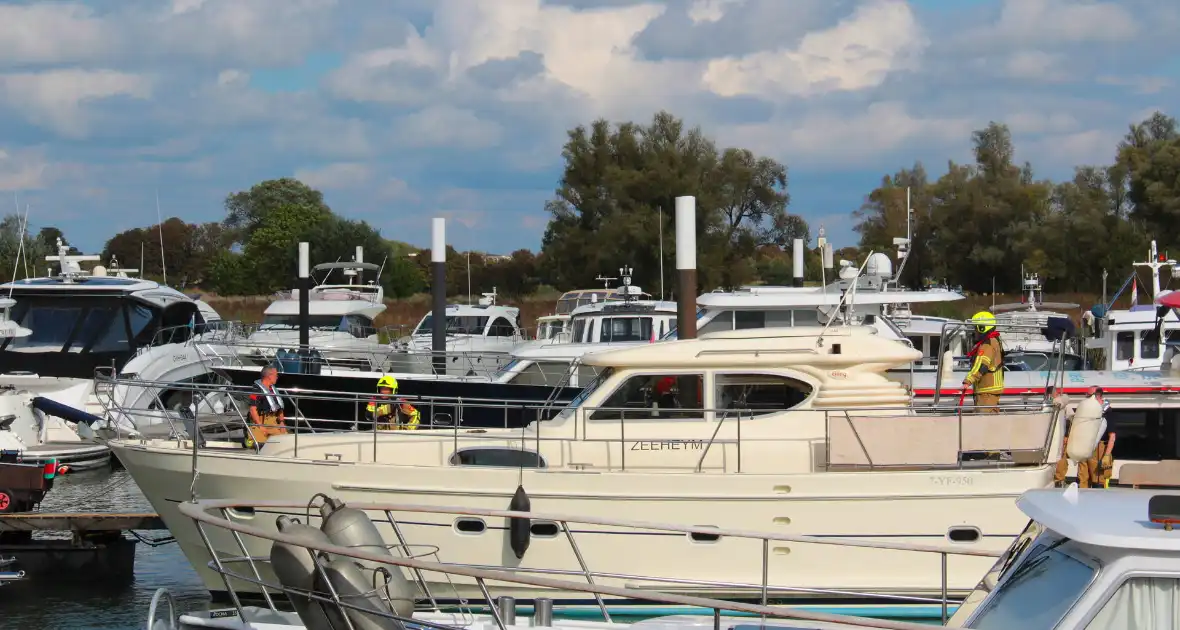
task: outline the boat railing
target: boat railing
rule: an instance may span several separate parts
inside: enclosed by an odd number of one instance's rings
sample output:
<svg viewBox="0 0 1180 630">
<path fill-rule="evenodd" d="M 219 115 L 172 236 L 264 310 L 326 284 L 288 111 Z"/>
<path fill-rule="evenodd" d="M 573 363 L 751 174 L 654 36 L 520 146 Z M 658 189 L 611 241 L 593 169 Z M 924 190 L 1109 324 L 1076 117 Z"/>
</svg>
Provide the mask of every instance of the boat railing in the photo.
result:
<svg viewBox="0 0 1180 630">
<path fill-rule="evenodd" d="M 211 367 L 257 367 L 274 364 L 282 372 L 297 372 L 307 374 L 320 374 L 324 368 L 334 370 L 423 375 L 441 374 L 453 379 L 485 381 L 491 380 L 512 358 L 507 354 L 491 352 L 417 350 L 411 353 L 380 344 L 317 343 L 307 352 L 301 352 L 297 344 L 251 339 L 243 334 L 218 340 L 216 343 L 196 344 L 197 348 Z"/>
<path fill-rule="evenodd" d="M 273 456 L 317 459 L 330 456 L 373 462 L 394 461 L 401 434 L 413 433 L 409 438 L 451 441 L 451 449 L 439 451 L 440 465 L 451 463 L 463 449 L 484 446 L 520 451 L 512 456 L 523 467 L 545 467 L 546 458 L 560 457 L 572 468 L 615 470 L 675 469 L 690 472 L 779 472 L 783 460 L 810 462 L 812 471 L 956 470 L 1044 465 L 1051 458 L 1058 410 L 1038 404 L 1004 403 L 993 413 L 964 404 L 953 409 L 899 406 L 830 409 L 571 407 L 535 400 L 513 400 L 395 394 L 385 399 L 372 394 L 282 388 L 281 378 L 276 390 L 288 405 L 287 431 L 291 441 L 266 451 Z M 115 378 L 120 386 L 190 390 L 192 400 L 205 410 L 180 419 L 166 409 L 112 409 L 107 415 L 167 424 L 175 435 L 193 435 L 190 425 L 227 427 L 246 435 L 251 387 L 193 383 L 165 383 Z M 413 432 L 373 423 L 366 414 L 369 403 L 408 404 L 419 412 L 420 424 Z M 301 412 L 310 401 L 346 403 L 354 410 L 352 419 L 318 419 Z M 502 428 L 473 427 L 463 421 L 473 414 L 504 419 Z M 783 428 L 802 425 L 809 416 L 824 423 L 812 431 Z M 552 421 L 554 417 L 573 413 L 572 421 Z M 308 443 L 308 435 L 333 437 Z M 651 451 L 665 451 L 655 463 Z"/>
<path fill-rule="evenodd" d="M 929 625 L 770 606 L 772 599 L 793 595 L 880 600 L 884 603 L 937 606 L 945 623 L 952 603 L 948 566 L 950 556 L 985 559 L 989 564 L 1006 554 L 952 542 L 942 546 L 845 537 L 827 537 L 774 533 L 699 525 L 686 526 L 552 513 L 390 503 L 349 503 L 344 506 L 366 512 L 372 522 L 391 533 L 384 547 L 342 546 L 283 533 L 257 515 L 303 517 L 303 524 L 314 527 L 323 525 L 314 507 L 319 494 L 306 504 L 283 501 L 196 500 L 179 504 L 179 512 L 193 522 L 211 558 L 209 568 L 220 575 L 241 620 L 248 617 L 233 583 L 255 585 L 273 611 L 277 593 L 313 600 L 341 612 L 348 610 L 438 628 L 425 618 L 396 617 L 389 600 L 413 597 L 416 611 L 439 613 L 458 611 L 465 618 L 487 613 L 501 630 L 509 624 L 500 615 L 516 601 L 492 597 L 495 590 L 529 594 L 534 601 L 568 599 L 571 594 L 592 595 L 604 620 L 612 621 L 606 601 L 613 600 L 680 606 L 694 612 L 712 612 L 715 630 L 722 629 L 722 613 L 840 624 L 851 627 L 923 630 Z M 929 573 L 941 577 L 931 581 L 930 596 L 773 584 L 770 579 L 771 555 L 814 545 L 880 552 L 877 562 L 894 562 L 900 552 L 930 556 Z M 568 548 L 566 568 L 443 561 L 448 551 L 433 545 L 413 545 L 406 533 L 428 520 L 477 523 L 490 530 L 488 521 L 504 521 L 503 530 L 522 528 L 538 543 L 549 546 L 554 538 Z M 667 575 L 637 575 L 624 564 L 618 571 L 601 566 L 617 556 L 608 553 L 586 554 L 603 549 L 594 532 L 648 537 L 653 540 L 683 539 L 704 551 L 703 557 L 716 558 L 717 547 L 724 547 L 728 563 L 747 553 L 751 563 L 760 562 L 761 581 L 745 582 L 697 579 Z M 376 567 L 371 583 L 377 586 L 376 572 L 401 573 L 411 592 L 391 593 L 390 580 L 357 598 L 378 597 L 381 609 L 362 599 L 355 605 L 335 591 L 322 563 L 328 558 L 346 557 Z M 306 549 L 324 592 L 281 585 L 269 566 L 269 555 L 258 554 L 277 543 Z M 482 595 L 482 605 L 461 595 L 459 584 Z M 758 601 L 734 601 L 694 594 L 702 592 Z M 218 551 L 222 544 L 235 549 Z"/>
<path fill-rule="evenodd" d="M 954 366 L 947 370 L 942 364 L 951 339 L 973 334 L 976 325 L 970 321 L 948 321 L 943 324 L 939 338 L 939 347 L 938 354 L 939 364 L 936 372 L 934 392 L 934 403 L 939 404 L 944 383 L 944 372 L 953 372 Z M 1049 354 L 1055 359 L 1055 363 L 1046 366 L 1046 391 L 1050 385 L 1060 385 L 1064 374 L 1065 340 L 1054 340 Z M 993 327 L 1000 335 L 1002 343 L 1005 334 L 1033 333 L 1041 335 L 1041 328 L 1034 325 L 997 321 Z M 1044 402 L 1047 407 L 1049 402 L 1047 393 Z"/>
<path fill-rule="evenodd" d="M 183 344 L 218 343 L 225 340 L 229 340 L 244 336 L 245 328 L 241 322 L 226 320 L 216 320 L 193 325 L 184 324 L 160 328 L 152 338 L 151 347 L 179 343 Z"/>
</svg>

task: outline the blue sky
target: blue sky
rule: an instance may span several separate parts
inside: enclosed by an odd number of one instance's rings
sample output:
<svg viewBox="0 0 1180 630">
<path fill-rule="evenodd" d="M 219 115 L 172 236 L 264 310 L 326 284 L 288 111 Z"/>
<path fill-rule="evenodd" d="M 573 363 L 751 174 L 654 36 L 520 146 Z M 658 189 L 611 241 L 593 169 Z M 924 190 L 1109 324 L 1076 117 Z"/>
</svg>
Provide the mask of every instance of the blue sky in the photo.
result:
<svg viewBox="0 0 1180 630">
<path fill-rule="evenodd" d="M 93 0 L 86 2 L 0 2 L 0 208 L 30 207 L 30 224 L 61 226 L 73 244 L 91 253 L 119 230 L 155 223 L 157 190 L 163 214 L 195 222 L 222 219 L 224 196 L 267 178 L 295 176 L 322 190 L 334 211 L 372 223 L 388 237 L 428 246 L 430 217 L 447 216 L 450 244 L 498 253 L 539 246 L 547 216 L 542 208 L 558 182 L 565 129 L 598 118 L 646 121 L 661 107 L 700 127 L 722 146 L 740 146 L 777 158 L 789 166 L 791 208 L 842 246 L 855 241 L 850 214 L 884 175 L 921 159 L 934 176 L 944 171 L 947 160 L 967 161 L 971 131 L 994 119 L 1011 125 L 1019 159 L 1031 161 L 1041 177 L 1066 178 L 1075 164 L 1108 163 L 1127 125 L 1177 101 L 1180 4 L 1152 0 L 570 0 Z"/>
</svg>

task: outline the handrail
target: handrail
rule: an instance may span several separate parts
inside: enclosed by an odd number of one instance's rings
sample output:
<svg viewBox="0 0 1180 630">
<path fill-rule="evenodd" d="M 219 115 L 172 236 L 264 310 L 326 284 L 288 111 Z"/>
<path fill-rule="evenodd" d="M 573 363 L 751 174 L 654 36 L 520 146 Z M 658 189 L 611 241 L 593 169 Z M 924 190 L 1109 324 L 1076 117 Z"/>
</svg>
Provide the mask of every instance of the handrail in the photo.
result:
<svg viewBox="0 0 1180 630">
<path fill-rule="evenodd" d="M 946 557 L 950 554 L 994 558 L 1004 554 L 969 549 L 858 540 L 841 540 L 708 527 L 684 527 L 637 521 L 569 516 L 560 514 L 382 503 L 349 503 L 348 507 L 371 512 L 384 512 L 398 533 L 392 512 L 426 513 L 553 521 L 568 533 L 570 523 L 759 540 L 763 542 L 762 604 L 750 604 L 689 595 L 600 584 L 594 582 L 595 573 L 585 570 L 585 583 L 519 574 L 531 570 L 491 569 L 464 564 L 433 562 L 411 557 L 380 555 L 353 548 L 305 541 L 296 537 L 215 516 L 209 513 L 217 509 L 225 516 L 230 508 L 241 507 L 287 510 L 306 509 L 308 504 L 285 501 L 243 501 L 226 499 L 222 500 L 198 500 L 178 505 L 181 514 L 194 520 L 217 571 L 229 587 L 228 573 L 204 531 L 206 525 L 262 539 L 294 545 L 318 552 L 407 569 L 417 575 L 427 572 L 474 579 L 489 601 L 485 583 L 491 581 L 594 595 L 600 602 L 603 595 L 626 599 L 674 604 L 715 610 L 715 620 L 721 610 L 826 623 L 839 623 L 846 627 L 867 627 L 903 630 L 926 630 L 929 626 L 913 623 L 793 610 L 766 605 L 768 548 L 769 540 L 938 554 L 943 558 L 942 601 L 945 616 L 947 602 Z M 348 607 L 332 592 L 330 602 Z M 232 597 L 240 612 L 240 604 L 231 587 Z M 236 579 L 255 582 L 247 577 L 234 575 Z M 579 554 L 579 565 L 585 569 L 586 564 Z M 890 594 L 876 593 L 883 598 L 892 598 Z M 571 548 L 578 548 L 570 534 Z M 425 595 L 433 601 L 433 597 L 427 588 Z"/>
</svg>

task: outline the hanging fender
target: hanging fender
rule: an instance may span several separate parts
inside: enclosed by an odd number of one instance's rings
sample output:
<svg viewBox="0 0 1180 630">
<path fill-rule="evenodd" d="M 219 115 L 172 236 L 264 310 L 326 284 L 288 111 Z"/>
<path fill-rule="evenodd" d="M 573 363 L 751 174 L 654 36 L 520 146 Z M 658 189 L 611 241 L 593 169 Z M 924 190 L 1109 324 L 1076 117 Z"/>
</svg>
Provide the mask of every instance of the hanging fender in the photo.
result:
<svg viewBox="0 0 1180 630">
<path fill-rule="evenodd" d="M 531 519 L 523 517 L 509 517 L 509 540 L 510 546 L 518 559 L 522 559 L 530 545 L 531 527 Z M 531 511 L 531 502 L 523 486 L 519 485 L 510 502 L 508 510 L 512 511 L 527 512 Z"/>
<path fill-rule="evenodd" d="M 382 536 L 367 514 L 361 510 L 349 507 L 342 501 L 331 497 L 326 497 L 320 509 L 322 521 L 321 530 L 333 544 L 378 555 L 393 557 Z M 368 573 L 383 568 L 387 574 L 385 591 L 393 608 L 400 616 L 411 617 L 414 611 L 415 589 L 407 579 L 400 567 L 361 560 L 346 558 L 357 564 Z"/>
<path fill-rule="evenodd" d="M 332 588 L 328 589 L 321 574 L 317 571 L 316 578 L 317 591 L 327 594 L 334 590 L 342 603 L 377 613 L 390 614 L 390 607 L 385 606 L 379 595 L 382 588 L 377 574 L 363 571 L 361 566 L 351 558 L 339 556 L 328 562 L 322 562 L 323 571 Z M 354 608 L 347 608 L 330 603 L 323 603 L 334 628 L 348 628 L 349 624 L 343 620 L 345 616 L 355 630 L 405 630 L 403 624 L 398 620 Z M 373 578 L 366 580 L 366 573 Z"/>
<path fill-rule="evenodd" d="M 313 592 L 316 578 L 316 566 L 306 547 L 279 542 L 274 542 L 271 549 L 270 558 L 272 569 L 283 587 Z M 333 630 L 333 625 L 328 619 L 319 601 L 292 593 L 288 593 L 288 597 L 307 630 Z M 277 517 L 276 525 L 279 532 L 288 535 L 294 536 L 306 542 L 325 545 L 332 543 L 320 529 L 303 524 L 298 519 L 285 515 Z"/>
</svg>

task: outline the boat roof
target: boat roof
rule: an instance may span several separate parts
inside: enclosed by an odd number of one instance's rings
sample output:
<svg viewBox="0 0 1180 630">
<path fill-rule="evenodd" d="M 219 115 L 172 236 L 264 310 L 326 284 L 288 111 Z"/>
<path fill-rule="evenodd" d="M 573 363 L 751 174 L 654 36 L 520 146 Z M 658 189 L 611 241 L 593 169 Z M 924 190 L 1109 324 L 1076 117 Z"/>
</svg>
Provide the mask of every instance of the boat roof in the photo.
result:
<svg viewBox="0 0 1180 630">
<path fill-rule="evenodd" d="M 873 327 L 861 326 L 822 327 L 816 326 L 797 326 L 793 327 L 728 330 L 705 334 L 695 339 L 669 341 L 608 350 L 585 355 L 582 360 L 584 364 L 608 367 L 643 368 L 650 367 L 681 369 L 730 366 L 771 368 L 804 364 L 826 369 L 841 366 L 872 364 L 874 371 L 907 364 L 922 358 L 921 352 L 893 339 L 882 337 Z"/>
<path fill-rule="evenodd" d="M 146 279 L 114 276 L 80 276 L 68 281 L 55 277 L 31 278 L 0 284 L 0 293 L 11 293 L 14 298 L 33 296 L 50 296 L 78 298 L 90 296 L 97 297 L 127 297 L 159 307 L 166 307 L 180 302 L 193 303 L 197 301 L 177 289 Z"/>
<path fill-rule="evenodd" d="M 666 314 L 675 314 L 677 310 L 677 303 L 672 301 L 646 300 L 627 302 L 616 301 L 612 302 L 600 302 L 583 305 L 576 308 L 570 313 L 571 317 L 585 316 L 590 314 L 617 315 L 635 315 L 659 312 Z"/>
<path fill-rule="evenodd" d="M 1161 495 L 1180 497 L 1180 491 L 1126 489 L 1124 488 L 1082 489 L 1072 486 L 1065 489 L 1039 489 L 1026 491 L 1017 501 L 1018 508 L 1031 518 L 1065 537 L 1088 545 L 1150 551 L 1180 551 L 1180 529 L 1167 532 L 1162 524 L 1152 523 L 1148 517 L 1148 503 L 1151 497 Z"/>
<path fill-rule="evenodd" d="M 783 308 L 815 306 L 834 306 L 840 304 L 843 297 L 840 288 L 830 285 L 826 288 L 819 287 L 788 290 L 784 287 L 753 287 L 731 292 L 713 292 L 700 295 L 697 300 L 698 305 L 708 308 L 732 307 Z M 884 291 L 861 288 L 847 298 L 847 303 L 855 305 L 946 302 L 964 299 L 963 294 L 943 289 L 934 289 L 917 291 L 905 290 L 892 290 Z"/>
<path fill-rule="evenodd" d="M 567 360 L 572 361 L 590 353 L 629 347 L 636 345 L 651 345 L 646 341 L 608 342 L 586 343 L 552 343 L 541 340 L 518 345 L 512 350 L 511 355 L 514 359 L 518 359 L 534 361 L 541 360 Z"/>
<path fill-rule="evenodd" d="M 519 314 L 519 307 L 514 307 L 499 305 L 483 305 L 447 304 L 445 311 L 447 317 L 456 316 L 485 316 L 489 317 L 497 315 L 508 316 L 514 318 Z M 420 323 L 428 316 L 433 315 L 433 310 L 425 312 Z"/>
</svg>

